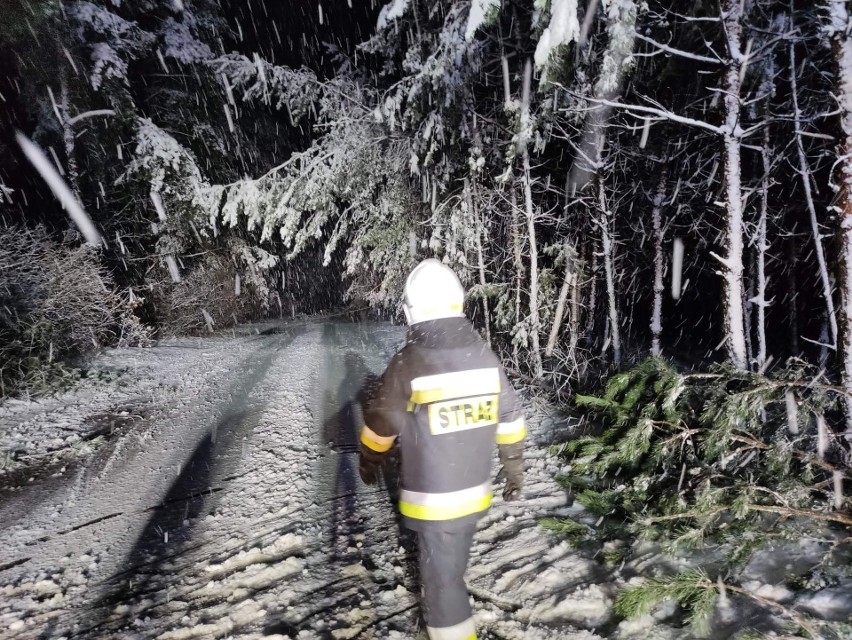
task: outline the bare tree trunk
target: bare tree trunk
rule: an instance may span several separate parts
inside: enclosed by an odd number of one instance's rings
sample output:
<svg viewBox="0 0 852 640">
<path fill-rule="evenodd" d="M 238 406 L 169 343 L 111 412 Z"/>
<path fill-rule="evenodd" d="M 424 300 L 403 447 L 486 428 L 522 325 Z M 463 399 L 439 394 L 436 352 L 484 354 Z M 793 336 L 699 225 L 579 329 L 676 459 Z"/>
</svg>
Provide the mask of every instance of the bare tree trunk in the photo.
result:
<svg viewBox="0 0 852 640">
<path fill-rule="evenodd" d="M 539 317 L 538 282 L 538 260 L 534 210 L 532 200 L 530 176 L 529 155 L 525 148 L 523 156 L 524 176 L 524 189 L 527 221 L 530 246 L 530 271 L 529 286 L 530 334 L 532 346 L 534 369 L 536 377 L 542 377 L 543 370 L 540 347 L 539 331 L 540 321 Z"/>
<path fill-rule="evenodd" d="M 569 325 L 569 357 L 573 363 L 576 363 L 576 350 L 579 336 L 580 318 L 580 308 L 581 280 L 583 276 L 583 264 L 582 260 L 578 260 L 575 271 L 571 293 Z"/>
<path fill-rule="evenodd" d="M 667 169 L 664 165 L 662 170 L 658 187 L 653 203 L 652 220 L 655 241 L 654 268 L 654 284 L 653 289 L 654 293 L 652 314 L 650 327 L 652 334 L 652 356 L 661 356 L 660 339 L 662 328 L 662 300 L 664 288 L 664 260 L 663 251 L 664 231 L 661 217 L 662 207 L 666 193 Z"/>
<path fill-rule="evenodd" d="M 838 329 L 828 269 L 811 188 L 811 174 L 802 141 L 801 119 L 797 91 L 796 64 L 794 45 L 791 41 L 789 48 L 790 62 L 790 77 L 796 141 L 799 163 L 799 172 L 802 180 L 809 216 L 822 287 L 822 295 L 825 301 L 828 320 L 831 331 L 831 337 L 832 344 L 836 345 Z"/>
<path fill-rule="evenodd" d="M 744 267 L 744 286 L 743 301 L 744 323 L 745 329 L 744 333 L 746 345 L 747 363 L 749 363 L 749 369 L 754 361 L 754 355 L 752 335 L 753 335 L 753 317 L 751 301 L 754 297 L 755 293 L 754 279 L 754 273 L 756 269 L 756 260 L 748 261 L 748 253 L 745 252 L 744 259 L 749 262 Z"/>
<path fill-rule="evenodd" d="M 846 406 L 846 439 L 852 441 L 852 37 L 849 32 L 849 13 L 844 0 L 829 0 L 830 21 L 830 29 L 834 38 L 834 48 L 838 66 L 838 94 L 841 111 L 841 123 L 844 136 L 838 151 L 839 157 L 837 171 L 839 192 L 837 204 L 840 214 L 840 231 L 841 248 L 840 252 L 842 292 L 843 330 L 841 341 L 841 349 L 843 364 L 843 384 L 847 391 L 845 396 Z"/>
<path fill-rule="evenodd" d="M 727 36 L 729 53 L 729 64 L 724 80 L 725 123 L 723 129 L 725 156 L 726 194 L 726 243 L 727 255 L 720 259 L 724 267 L 725 289 L 725 324 L 729 357 L 738 369 L 748 368 L 744 322 L 743 297 L 743 202 L 741 186 L 741 151 L 740 144 L 742 130 L 739 124 L 740 114 L 740 91 L 741 87 L 740 72 L 742 56 L 740 48 L 742 30 L 741 19 L 741 0 L 723 0 L 723 22 Z"/>
<path fill-rule="evenodd" d="M 519 324 L 522 320 L 521 301 L 521 294 L 524 277 L 524 268 L 522 254 L 522 243 L 518 218 L 518 210 L 515 189 L 512 185 L 511 194 L 511 228 L 513 248 L 513 253 L 515 273 L 515 325 Z M 513 347 L 515 362 L 518 363 L 518 346 L 516 342 L 513 342 Z"/>
<path fill-rule="evenodd" d="M 521 129 L 519 146 L 521 147 L 523 167 L 523 182 L 525 205 L 530 245 L 530 282 L 529 301 L 530 333 L 534 372 L 535 376 L 539 379 L 543 374 L 542 358 L 539 335 L 540 325 L 538 290 L 538 259 L 534 207 L 532 199 L 529 153 L 527 138 L 529 134 L 528 128 L 531 126 L 529 112 L 531 78 L 532 74 L 532 63 L 528 60 L 525 67 L 522 100 Z"/>
<path fill-rule="evenodd" d="M 488 300 L 485 290 L 487 285 L 486 278 L 482 243 L 481 238 L 482 233 L 478 230 L 477 237 L 477 246 L 479 269 L 479 278 L 482 289 L 482 301 L 486 338 L 486 342 L 491 346 L 490 321 L 490 316 Z"/>
<path fill-rule="evenodd" d="M 758 346 L 756 358 L 756 364 L 759 371 L 763 370 L 766 364 L 767 353 L 765 323 L 765 313 L 767 305 L 766 296 L 767 283 L 766 279 L 765 260 L 769 246 L 767 242 L 767 229 L 768 197 L 771 161 L 769 149 L 769 128 L 765 126 L 763 146 L 761 154 L 763 166 L 763 176 L 761 182 L 761 192 L 760 213 L 758 222 L 756 244 L 756 279 L 757 289 L 755 299 L 757 307 L 757 321 L 756 325 Z"/>
<path fill-rule="evenodd" d="M 616 302 L 613 250 L 613 243 L 609 228 L 611 216 L 606 205 L 603 181 L 599 179 L 599 194 L 600 204 L 603 215 L 603 220 L 599 222 L 601 230 L 605 274 L 608 298 L 608 307 L 613 353 L 613 361 L 618 368 L 621 364 L 621 347 L 620 324 Z"/>
<path fill-rule="evenodd" d="M 546 357 L 551 357 L 555 347 L 564 315 L 565 307 L 569 292 L 576 277 L 574 266 L 575 262 L 575 253 L 569 242 L 565 240 L 563 251 L 565 263 L 565 272 L 563 281 L 558 300 L 553 323 L 545 351 Z"/>
<path fill-rule="evenodd" d="M 67 75 L 63 68 L 60 78 L 60 91 L 59 112 L 62 118 L 61 124 L 63 133 L 63 140 L 66 159 L 66 180 L 75 196 L 79 199 L 79 170 L 77 165 L 75 148 L 76 144 L 75 138 L 72 126 L 69 122 L 71 117 L 70 112 L 70 99 L 67 81 Z"/>
<path fill-rule="evenodd" d="M 630 66 L 625 62 L 632 55 L 635 37 L 635 27 L 638 10 L 635 1 L 606 3 L 608 44 L 603 54 L 602 70 L 594 87 L 594 99 L 599 100 L 611 100 L 620 92 L 625 72 Z M 606 126 L 611 110 L 609 106 L 599 104 L 588 112 L 584 126 L 584 131 L 566 182 L 566 193 L 572 196 L 583 189 L 597 172 L 601 159 L 601 151 L 604 144 Z"/>
<path fill-rule="evenodd" d="M 794 236 L 789 236 L 786 242 L 787 256 L 787 285 L 788 293 L 785 299 L 790 335 L 789 334 L 791 352 L 795 356 L 800 356 L 797 296 L 798 287 L 797 276 L 798 255 L 797 251 L 798 247 Z"/>
<path fill-rule="evenodd" d="M 490 317 L 488 301 L 486 290 L 487 283 L 486 278 L 484 255 L 482 241 L 482 236 L 485 232 L 484 218 L 480 215 L 475 206 L 475 199 L 472 185 L 468 191 L 469 204 L 476 228 L 476 242 L 478 265 L 479 281 L 482 291 L 482 306 L 483 306 L 486 340 L 489 346 L 491 345 L 490 324 Z"/>
<path fill-rule="evenodd" d="M 594 241 L 592 240 L 589 247 L 589 253 L 591 256 L 591 274 L 590 272 L 591 287 L 589 297 L 589 302 L 588 311 L 586 332 L 594 337 L 595 322 L 596 318 L 597 296 L 597 288 L 598 258 L 598 254 L 595 250 Z"/>
</svg>

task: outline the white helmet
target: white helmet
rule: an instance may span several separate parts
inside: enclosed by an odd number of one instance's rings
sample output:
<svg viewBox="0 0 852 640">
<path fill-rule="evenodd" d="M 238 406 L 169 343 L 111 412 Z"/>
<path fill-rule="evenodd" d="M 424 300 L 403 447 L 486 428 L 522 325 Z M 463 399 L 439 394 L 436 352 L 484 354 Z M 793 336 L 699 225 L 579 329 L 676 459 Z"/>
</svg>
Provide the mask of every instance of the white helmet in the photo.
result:
<svg viewBox="0 0 852 640">
<path fill-rule="evenodd" d="M 430 320 L 452 317 L 463 317 L 464 290 L 456 274 L 437 259 L 431 258 L 422 261 L 415 267 L 407 279 L 404 294 L 404 312 L 409 325 Z"/>
</svg>

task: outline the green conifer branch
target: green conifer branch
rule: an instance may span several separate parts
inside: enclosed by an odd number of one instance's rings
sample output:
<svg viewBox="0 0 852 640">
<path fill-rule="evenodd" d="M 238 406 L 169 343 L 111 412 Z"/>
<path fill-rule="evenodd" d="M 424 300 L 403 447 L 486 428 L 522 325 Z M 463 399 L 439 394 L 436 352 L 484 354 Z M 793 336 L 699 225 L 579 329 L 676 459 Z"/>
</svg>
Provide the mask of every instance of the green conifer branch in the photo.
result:
<svg viewBox="0 0 852 640">
<path fill-rule="evenodd" d="M 614 604 L 614 610 L 617 615 L 627 618 L 648 615 L 657 604 L 667 600 L 674 600 L 688 612 L 690 622 L 699 633 L 705 630 L 709 622 L 718 593 L 716 583 L 712 581 L 703 569 L 693 569 L 671 576 L 647 579 L 640 584 L 623 590 L 618 596 Z"/>
<path fill-rule="evenodd" d="M 765 607 L 774 609 L 789 619 L 812 638 L 816 639 L 820 637 L 813 621 L 781 604 L 763 597 L 737 586 L 711 580 L 705 570 L 696 568 L 670 576 L 650 578 L 637 585 L 626 588 L 617 597 L 613 608 L 616 614 L 626 618 L 647 615 L 658 604 L 666 600 L 675 600 L 687 613 L 687 620 L 699 635 L 706 633 L 721 592 L 730 592 L 751 599 Z"/>
<path fill-rule="evenodd" d="M 573 545 L 577 545 L 589 537 L 591 531 L 588 526 L 568 518 L 561 518 L 549 517 L 538 520 L 538 524 L 544 528 L 560 535 Z"/>
<path fill-rule="evenodd" d="M 843 490 L 850 477 L 848 445 L 835 436 L 817 453 L 816 420 L 800 416 L 819 416 L 824 423 L 841 418 L 837 392 L 820 381 L 820 372 L 807 370 L 801 362 L 793 362 L 770 377 L 722 366 L 712 373 L 683 375 L 660 359 L 648 359 L 633 370 L 613 375 L 601 397 L 583 396 L 577 403 L 600 417 L 601 431 L 595 435 L 586 435 L 564 449 L 563 454 L 572 464 L 572 473 L 585 476 L 583 485 L 575 484 L 576 500 L 593 514 L 606 517 L 601 530 L 611 522 L 625 523 L 631 535 L 657 540 L 669 548 L 699 548 L 707 544 L 722 544 L 728 550 L 726 568 L 734 579 L 753 553 L 774 538 L 824 531 L 825 525 L 852 527 L 852 519 Z M 706 615 L 711 595 L 697 596 L 707 585 L 692 574 L 691 592 L 682 582 L 666 585 L 652 583 L 635 597 L 681 589 L 683 599 L 690 601 L 699 625 Z M 794 389 L 798 416 L 795 430 L 790 428 L 787 399 Z"/>
</svg>

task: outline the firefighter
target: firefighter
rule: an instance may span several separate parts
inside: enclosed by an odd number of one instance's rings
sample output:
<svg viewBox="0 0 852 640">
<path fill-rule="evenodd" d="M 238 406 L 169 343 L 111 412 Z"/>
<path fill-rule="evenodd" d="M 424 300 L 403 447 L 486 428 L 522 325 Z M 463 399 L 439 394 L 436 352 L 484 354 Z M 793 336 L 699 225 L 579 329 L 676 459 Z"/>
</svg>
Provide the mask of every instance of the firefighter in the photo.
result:
<svg viewBox="0 0 852 640">
<path fill-rule="evenodd" d="M 404 309 L 409 328 L 407 343 L 391 360 L 365 410 L 360 440 L 360 475 L 366 484 L 376 484 L 384 457 L 398 440 L 400 464 L 399 508 L 404 526 L 417 532 L 424 615 L 430 640 L 475 640 L 476 633 L 464 577 L 477 520 L 486 513 L 492 500 L 491 463 L 495 440 L 503 467 L 497 478 L 506 478 L 502 496 L 506 502 L 520 498 L 523 482 L 523 441 L 527 431 L 519 402 L 495 353 L 483 342 L 463 312 L 464 289 L 455 273 L 436 259 L 427 259 L 416 266 L 407 279 L 404 294 Z"/>
</svg>

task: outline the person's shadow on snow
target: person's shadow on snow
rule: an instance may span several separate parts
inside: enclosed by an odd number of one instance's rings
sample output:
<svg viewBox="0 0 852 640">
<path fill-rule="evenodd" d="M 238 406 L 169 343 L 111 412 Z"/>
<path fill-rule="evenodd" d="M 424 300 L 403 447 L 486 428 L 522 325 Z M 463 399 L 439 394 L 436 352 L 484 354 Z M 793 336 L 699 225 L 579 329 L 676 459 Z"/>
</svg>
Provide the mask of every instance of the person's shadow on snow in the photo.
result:
<svg viewBox="0 0 852 640">
<path fill-rule="evenodd" d="M 330 503 L 328 537 L 329 562 L 338 568 L 355 563 L 360 552 L 357 548 L 357 537 L 364 532 L 363 515 L 358 512 L 357 496 L 360 480 L 358 476 L 358 450 L 362 418 L 361 401 L 364 387 L 376 380 L 357 353 L 344 354 L 340 383 L 326 390 L 322 407 L 323 417 L 321 430 L 322 448 L 328 448 L 321 460 L 317 476 L 324 485 L 317 487 L 321 496 Z M 286 634 L 294 637 L 300 633 L 312 633 L 310 637 L 325 638 L 333 637 L 329 628 L 321 632 L 314 628 L 314 619 L 318 614 L 334 617 L 333 609 L 340 606 L 356 607 L 368 594 L 357 592 L 352 596 L 341 596 L 340 580 L 335 580 L 312 593 L 311 599 L 319 608 L 299 619 L 292 619 L 286 610 L 269 617 L 264 628 L 264 634 Z M 339 342 L 333 325 L 325 325 L 326 342 L 333 345 Z M 333 369 L 328 374 L 338 373 L 339 359 L 337 355 L 328 363 Z M 333 628 L 335 623 L 326 618 L 325 622 Z"/>
<path fill-rule="evenodd" d="M 331 539 L 334 558 L 344 557 L 354 544 L 356 535 L 364 532 L 363 515 L 359 513 L 356 501 L 359 480 L 358 476 L 360 431 L 364 422 L 363 413 L 378 388 L 380 376 L 373 374 L 367 367 L 358 353 L 347 353 L 344 358 L 344 376 L 335 398 L 327 398 L 327 406 L 334 406 L 333 401 L 339 403 L 340 409 L 324 421 L 324 438 L 330 448 L 336 455 L 336 468 L 332 490 L 334 504 L 331 513 Z M 384 485 L 384 495 L 399 531 L 400 544 L 413 554 L 415 536 L 407 529 L 403 527 L 398 508 L 399 488 L 399 460 L 398 451 L 395 446 L 388 454 L 382 468 L 380 483 Z M 370 563 L 369 558 L 364 558 L 364 562 Z"/>
<path fill-rule="evenodd" d="M 370 557 L 355 549 L 356 535 L 364 533 L 375 536 L 375 532 L 364 532 L 364 517 L 357 504 L 359 452 L 360 444 L 360 431 L 364 423 L 363 412 L 377 391 L 380 379 L 367 368 L 359 354 L 347 353 L 344 358 L 344 375 L 337 393 L 336 400 L 342 408 L 324 421 L 324 436 L 329 447 L 336 455 L 336 470 L 332 495 L 335 499 L 331 513 L 331 528 L 332 558 L 336 560 L 348 557 L 355 561 L 356 556 L 369 571 L 376 567 Z M 403 526 L 398 508 L 399 490 L 399 461 L 398 448 L 394 447 L 387 455 L 382 467 L 380 485 L 367 488 L 382 495 L 399 531 L 399 544 L 407 551 L 402 561 L 405 565 L 406 587 L 415 590 L 419 584 L 419 572 L 416 559 L 416 535 Z M 326 406 L 334 406 L 330 401 Z"/>
<path fill-rule="evenodd" d="M 383 483 L 387 490 L 380 486 L 364 488 L 358 472 L 360 432 L 363 425 L 363 411 L 373 396 L 380 378 L 370 371 L 358 353 L 346 352 L 342 356 L 334 354 L 329 363 L 329 375 L 337 374 L 326 391 L 322 406 L 321 443 L 327 454 L 320 458 L 320 468 L 317 474 L 324 486 L 318 487 L 320 495 L 330 503 L 328 537 L 329 563 L 340 569 L 360 562 L 367 571 L 373 572 L 377 567 L 367 550 L 372 544 L 357 547 L 358 539 L 362 534 L 366 540 L 375 540 L 382 531 L 366 530 L 369 513 L 365 508 L 371 503 L 384 502 L 399 524 L 397 459 L 395 448 L 390 452 L 383 473 Z M 340 580 L 335 580 L 311 595 L 320 608 L 299 619 L 292 619 L 285 610 L 269 617 L 264 628 L 266 634 L 282 633 L 294 636 L 302 632 L 310 632 L 319 638 L 332 637 L 329 628 L 322 634 L 312 627 L 312 621 L 318 613 L 333 617 L 331 610 L 356 606 L 364 599 L 375 597 L 375 589 L 392 592 L 399 578 L 374 576 L 346 595 L 341 594 Z M 405 560 L 405 586 L 411 590 L 417 589 L 416 555 L 413 535 L 408 531 L 398 539 L 408 551 Z M 341 344 L 336 327 L 329 324 L 325 328 L 324 340 L 331 345 Z M 381 587 L 370 583 L 374 579 Z"/>
<path fill-rule="evenodd" d="M 377 392 L 381 377 L 369 371 L 358 354 L 350 353 L 345 358 L 345 372 L 346 378 L 341 386 L 351 392 L 352 384 L 359 380 L 358 390 L 341 410 L 341 424 L 346 423 L 354 426 L 354 437 L 350 440 L 351 435 L 348 431 L 341 442 L 352 442 L 351 449 L 344 449 L 355 452 L 349 458 L 354 482 L 361 482 L 354 478 L 358 473 L 358 451 L 360 447 L 360 431 L 364 423 L 364 411 Z M 397 527 L 399 544 L 407 552 L 402 561 L 405 565 L 406 587 L 412 590 L 419 587 L 419 568 L 417 562 L 416 534 L 402 525 L 402 517 L 398 508 L 400 480 L 399 470 L 400 466 L 399 449 L 395 445 L 386 455 L 381 469 L 379 486 L 367 488 L 382 495 Z M 371 571 L 374 567 L 370 558 L 364 555 L 360 561 Z M 355 516 L 359 520 L 358 531 L 363 531 L 362 516 Z M 356 508 L 353 488 L 352 493 L 352 509 Z M 352 382 L 348 386 L 346 380 Z"/>
<path fill-rule="evenodd" d="M 336 464 L 331 495 L 333 501 L 330 526 L 331 546 L 334 559 L 343 558 L 355 546 L 357 534 L 363 533 L 363 518 L 358 514 L 356 500 L 358 485 L 358 455 L 360 430 L 363 419 L 362 409 L 365 389 L 375 384 L 377 378 L 371 373 L 358 353 L 347 353 L 344 357 L 343 377 L 335 395 L 326 399 L 326 407 L 340 406 L 339 410 L 328 417 L 323 423 L 323 436 L 334 456 Z"/>
</svg>

